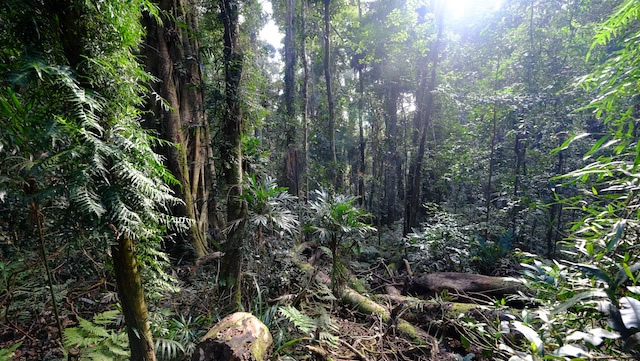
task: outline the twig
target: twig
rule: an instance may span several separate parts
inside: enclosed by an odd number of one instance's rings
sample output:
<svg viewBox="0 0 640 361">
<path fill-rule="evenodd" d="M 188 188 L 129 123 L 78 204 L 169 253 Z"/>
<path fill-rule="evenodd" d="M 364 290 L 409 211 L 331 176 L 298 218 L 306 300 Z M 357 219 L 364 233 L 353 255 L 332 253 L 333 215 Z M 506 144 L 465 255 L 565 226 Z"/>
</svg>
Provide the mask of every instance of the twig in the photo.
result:
<svg viewBox="0 0 640 361">
<path fill-rule="evenodd" d="M 40 249 L 43 262 L 44 266 L 47 276 L 47 280 L 53 307 L 54 313 L 56 320 L 57 327 L 59 331 L 60 340 L 62 340 L 63 334 L 63 329 L 55 297 L 55 293 L 53 287 L 52 274 L 47 261 L 47 254 L 45 242 L 44 237 L 42 222 L 40 210 L 34 198 L 31 201 L 31 205 L 36 222 L 39 237 Z"/>
<path fill-rule="evenodd" d="M 345 341 L 341 338 L 339 338 L 339 341 L 352 352 L 361 360 L 364 361 L 368 361 L 368 358 L 354 347 L 350 344 Z"/>
<path fill-rule="evenodd" d="M 403 260 L 407 274 L 409 277 L 413 277 L 413 270 L 412 272 L 410 264 L 406 258 L 403 259 Z"/>
<path fill-rule="evenodd" d="M 21 333 L 26 337 L 28 338 L 33 342 L 37 342 L 37 340 L 31 336 L 26 332 L 16 325 L 11 321 L 7 319 L 7 324 L 16 330 Z"/>
</svg>

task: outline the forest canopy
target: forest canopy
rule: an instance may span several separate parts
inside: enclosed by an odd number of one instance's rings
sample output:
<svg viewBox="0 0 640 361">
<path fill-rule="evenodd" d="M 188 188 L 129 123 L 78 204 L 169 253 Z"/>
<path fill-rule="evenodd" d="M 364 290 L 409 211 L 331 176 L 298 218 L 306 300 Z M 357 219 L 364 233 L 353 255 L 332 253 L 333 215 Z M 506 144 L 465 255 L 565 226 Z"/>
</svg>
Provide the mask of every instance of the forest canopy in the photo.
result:
<svg viewBox="0 0 640 361">
<path fill-rule="evenodd" d="M 112 0 L 2 0 L 0 10 L 0 360 L 402 360 L 619 360 L 640 358 L 640 262 L 637 242 L 640 229 L 640 2 L 636 0 Z"/>
</svg>

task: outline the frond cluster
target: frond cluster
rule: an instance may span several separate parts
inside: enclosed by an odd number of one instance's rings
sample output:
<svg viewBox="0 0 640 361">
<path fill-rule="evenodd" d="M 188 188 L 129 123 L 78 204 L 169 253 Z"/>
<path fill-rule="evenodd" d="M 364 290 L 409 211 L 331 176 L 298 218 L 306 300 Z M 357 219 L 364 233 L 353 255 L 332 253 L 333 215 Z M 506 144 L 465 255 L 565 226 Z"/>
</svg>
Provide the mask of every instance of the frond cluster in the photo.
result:
<svg viewBox="0 0 640 361">
<path fill-rule="evenodd" d="M 94 315 L 93 322 L 79 317 L 79 326 L 65 329 L 63 341 L 67 349 L 72 349 L 77 351 L 79 360 L 89 360 L 93 361 L 110 360 L 127 360 L 129 356 L 128 338 L 126 332 L 109 329 L 108 326 L 115 323 L 119 315 L 119 311 L 108 311 Z"/>
<path fill-rule="evenodd" d="M 310 207 L 312 214 L 313 223 L 312 228 L 319 237 L 324 240 L 330 239 L 332 236 L 355 235 L 362 237 L 371 232 L 375 232 L 376 228 L 363 221 L 371 216 L 368 212 L 355 206 L 356 197 L 341 194 L 335 195 L 331 195 L 324 189 L 314 191 L 316 199 L 310 202 Z"/>
<path fill-rule="evenodd" d="M 248 207 L 249 225 L 269 231 L 278 231 L 292 235 L 297 228 L 299 224 L 298 218 L 290 209 L 297 198 L 289 193 L 286 187 L 279 187 L 273 177 L 266 176 L 259 180 L 254 174 L 248 178 L 242 199 L 247 202 Z"/>
</svg>

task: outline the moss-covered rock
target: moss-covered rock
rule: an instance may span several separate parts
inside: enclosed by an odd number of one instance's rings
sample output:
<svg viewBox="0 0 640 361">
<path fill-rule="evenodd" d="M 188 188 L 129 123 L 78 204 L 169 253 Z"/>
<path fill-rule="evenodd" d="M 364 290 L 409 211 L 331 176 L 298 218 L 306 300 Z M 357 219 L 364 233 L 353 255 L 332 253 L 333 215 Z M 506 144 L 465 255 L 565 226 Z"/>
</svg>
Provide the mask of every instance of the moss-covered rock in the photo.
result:
<svg viewBox="0 0 640 361">
<path fill-rule="evenodd" d="M 226 317 L 213 327 L 203 338 L 198 345 L 192 357 L 191 361 L 262 361 L 266 360 L 270 353 L 273 345 L 272 337 L 268 329 L 261 321 L 251 314 L 244 312 L 237 312 Z"/>
</svg>

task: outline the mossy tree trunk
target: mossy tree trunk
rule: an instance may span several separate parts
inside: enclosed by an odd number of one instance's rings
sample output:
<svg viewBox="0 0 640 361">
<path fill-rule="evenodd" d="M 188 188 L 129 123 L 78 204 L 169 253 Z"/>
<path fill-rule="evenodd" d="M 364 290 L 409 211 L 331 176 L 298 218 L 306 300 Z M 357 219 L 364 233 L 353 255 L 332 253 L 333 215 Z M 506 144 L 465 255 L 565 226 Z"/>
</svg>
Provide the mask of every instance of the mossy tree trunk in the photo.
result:
<svg viewBox="0 0 640 361">
<path fill-rule="evenodd" d="M 241 286 L 244 237 L 244 231 L 247 215 L 247 205 L 239 198 L 242 194 L 243 180 L 241 139 L 242 133 L 242 125 L 241 102 L 239 98 L 239 90 L 243 67 L 243 53 L 240 47 L 239 36 L 239 5 L 237 0 L 220 0 L 221 14 L 224 26 L 224 56 L 225 78 L 225 101 L 226 107 L 222 132 L 224 140 L 221 151 L 226 183 L 228 187 L 227 211 L 228 229 L 227 239 L 223 246 L 224 256 L 222 262 L 221 275 L 228 293 L 231 295 L 230 304 L 240 305 L 241 299 Z"/>
<path fill-rule="evenodd" d="M 296 196 L 299 196 L 298 156 L 296 140 L 296 125 L 295 88 L 296 49 L 295 41 L 296 35 L 295 17 L 296 7 L 296 0 L 286 0 L 285 5 L 285 18 L 286 22 L 285 35 L 285 49 L 284 100 L 284 108 L 286 121 L 285 126 L 285 136 L 287 145 L 287 149 L 285 157 L 285 185 L 290 193 Z"/>
<path fill-rule="evenodd" d="M 136 257 L 134 244 L 132 240 L 124 234 L 119 234 L 117 238 L 117 244 L 113 245 L 111 249 L 119 297 L 128 330 L 128 335 L 132 361 L 155 361 L 154 347 L 148 319 L 148 312 L 141 279 L 140 271 Z"/>
<path fill-rule="evenodd" d="M 324 0 L 324 31 L 323 35 L 324 39 L 324 57 L 323 61 L 328 109 L 328 135 L 331 155 L 330 178 L 334 183 L 336 191 L 339 189 L 341 184 L 337 164 L 336 140 L 335 133 L 335 109 L 331 84 L 330 50 L 330 14 L 331 0 Z"/>
<path fill-rule="evenodd" d="M 212 153 L 209 127 L 205 117 L 199 54 L 198 56 L 199 43 L 193 34 L 198 31 L 198 22 L 194 3 L 190 0 L 160 0 L 157 5 L 165 14 L 160 25 L 152 16 L 145 15 L 145 22 L 148 31 L 144 49 L 147 70 L 161 81 L 151 84 L 152 91 L 164 99 L 165 104 L 152 96 L 150 106 L 153 113 L 152 121 L 148 121 L 148 126 L 157 128 L 164 139 L 173 142 L 176 146 L 168 147 L 164 150 L 169 168 L 182 185 L 174 189 L 185 203 L 176 210 L 177 215 L 188 217 L 194 221 L 189 233 L 189 238 L 197 257 L 203 257 L 207 252 L 207 236 L 210 226 L 217 228 L 222 227 L 213 195 L 211 191 L 215 175 L 212 159 Z M 188 29 L 176 23 L 175 18 L 187 23 Z"/>
</svg>

